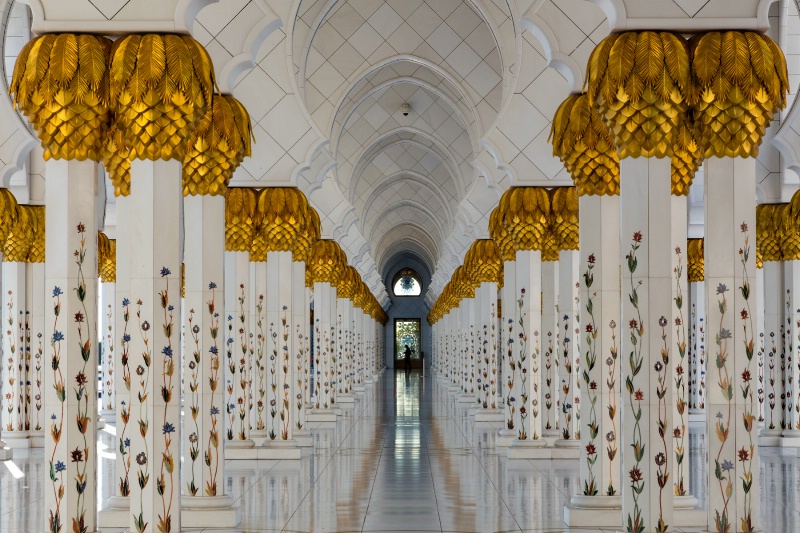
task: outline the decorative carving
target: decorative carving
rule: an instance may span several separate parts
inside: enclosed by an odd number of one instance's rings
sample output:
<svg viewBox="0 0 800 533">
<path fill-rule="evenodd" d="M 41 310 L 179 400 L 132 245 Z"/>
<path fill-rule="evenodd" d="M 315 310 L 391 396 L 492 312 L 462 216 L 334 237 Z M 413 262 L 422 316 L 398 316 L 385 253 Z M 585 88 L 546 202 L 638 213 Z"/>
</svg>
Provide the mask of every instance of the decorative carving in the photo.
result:
<svg viewBox="0 0 800 533">
<path fill-rule="evenodd" d="M 257 223 L 257 191 L 247 188 L 232 188 L 227 191 L 225 211 L 226 237 L 226 251 L 250 252 Z"/>
</svg>

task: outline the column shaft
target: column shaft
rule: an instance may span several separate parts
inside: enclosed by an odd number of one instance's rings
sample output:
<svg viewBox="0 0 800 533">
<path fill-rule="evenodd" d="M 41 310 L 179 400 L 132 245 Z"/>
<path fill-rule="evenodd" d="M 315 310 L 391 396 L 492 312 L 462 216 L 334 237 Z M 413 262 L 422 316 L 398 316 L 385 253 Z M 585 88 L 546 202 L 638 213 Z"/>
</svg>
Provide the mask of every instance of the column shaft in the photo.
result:
<svg viewBox="0 0 800 533">
<path fill-rule="evenodd" d="M 541 291 L 541 252 L 537 250 L 518 250 L 516 254 L 516 280 L 517 300 L 515 308 L 516 319 L 519 326 L 517 335 L 519 342 L 515 349 L 516 353 L 517 377 L 519 381 L 518 418 L 515 424 L 518 440 L 539 440 L 542 436 L 542 423 L 539 400 L 541 374 L 540 369 L 540 333 L 542 316 L 540 295 Z"/>
<path fill-rule="evenodd" d="M 46 286 L 50 299 L 46 309 L 47 337 L 49 341 L 44 364 L 44 416 L 49 433 L 45 442 L 44 518 L 51 533 L 67 529 L 96 531 L 96 480 L 97 358 L 94 351 L 96 346 L 97 228 L 96 205 L 97 163 L 91 162 L 52 160 L 46 162 L 48 180 L 46 188 Z"/>
</svg>

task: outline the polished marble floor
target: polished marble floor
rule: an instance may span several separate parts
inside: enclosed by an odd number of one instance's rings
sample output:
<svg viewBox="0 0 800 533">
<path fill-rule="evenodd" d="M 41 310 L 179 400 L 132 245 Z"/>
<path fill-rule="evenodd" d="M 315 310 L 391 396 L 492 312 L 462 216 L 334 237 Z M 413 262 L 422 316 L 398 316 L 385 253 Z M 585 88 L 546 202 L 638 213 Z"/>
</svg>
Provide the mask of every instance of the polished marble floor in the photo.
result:
<svg viewBox="0 0 800 533">
<path fill-rule="evenodd" d="M 578 488 L 578 464 L 574 461 L 509 461 L 494 447 L 494 429 L 487 425 L 476 425 L 434 379 L 414 373 L 408 376 L 386 372 L 376 387 L 344 413 L 339 423 L 314 428 L 315 446 L 299 461 L 227 462 L 225 490 L 235 498 L 242 511 L 242 524 L 234 531 L 259 533 L 269 531 L 303 532 L 414 531 L 478 532 L 511 531 L 555 532 L 600 530 L 567 530 L 561 520 L 563 507 Z M 0 533 L 26 533 L 43 531 L 42 496 L 42 450 L 17 453 L 13 461 L 0 466 Z M 800 532 L 800 460 L 793 450 L 790 456 L 761 451 L 761 510 L 763 530 L 768 533 Z M 113 427 L 101 433 L 100 503 L 112 493 Z M 691 489 L 704 503 L 704 443 L 700 428 L 690 433 L 691 471 L 703 475 L 692 478 Z"/>
</svg>

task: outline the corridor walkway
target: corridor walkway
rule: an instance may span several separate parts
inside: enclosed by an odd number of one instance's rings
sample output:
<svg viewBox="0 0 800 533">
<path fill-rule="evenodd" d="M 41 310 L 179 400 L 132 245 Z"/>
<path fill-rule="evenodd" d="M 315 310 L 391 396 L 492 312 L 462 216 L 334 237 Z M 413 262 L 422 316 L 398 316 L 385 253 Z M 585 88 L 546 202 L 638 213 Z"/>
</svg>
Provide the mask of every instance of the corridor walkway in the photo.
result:
<svg viewBox="0 0 800 533">
<path fill-rule="evenodd" d="M 241 532 L 285 531 L 289 532 L 426 531 L 478 532 L 509 531 L 562 532 L 561 510 L 578 487 L 578 464 L 573 461 L 510 462 L 494 448 L 493 429 L 477 426 L 431 377 L 386 371 L 379 386 L 345 412 L 339 424 L 315 428 L 315 447 L 300 461 L 227 461 L 225 491 L 238 500 L 242 513 Z M 42 497 L 42 450 L 34 450 L 28 454 L 18 451 L 14 461 L 0 468 L 0 533 L 40 532 L 44 527 L 40 501 Z M 800 531 L 800 459 L 762 453 L 762 512 L 765 532 L 776 533 Z M 111 448 L 113 427 L 101 433 L 102 460 L 100 493 L 102 502 L 114 491 L 109 472 L 114 459 Z M 691 437 L 691 466 L 694 474 L 702 467 L 703 440 L 696 430 Z M 692 486 L 692 491 L 703 500 L 705 488 Z M 705 479 L 704 473 L 692 479 Z"/>
</svg>

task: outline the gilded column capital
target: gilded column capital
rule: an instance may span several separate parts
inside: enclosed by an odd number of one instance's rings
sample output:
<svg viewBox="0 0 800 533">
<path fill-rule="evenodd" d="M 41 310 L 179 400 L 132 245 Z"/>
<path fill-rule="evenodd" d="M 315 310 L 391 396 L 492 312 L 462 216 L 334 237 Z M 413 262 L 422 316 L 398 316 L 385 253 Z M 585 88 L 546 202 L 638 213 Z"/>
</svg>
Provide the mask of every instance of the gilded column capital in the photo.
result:
<svg viewBox="0 0 800 533">
<path fill-rule="evenodd" d="M 611 131 L 620 159 L 628 157 L 671 157 L 678 129 L 685 117 L 690 101 L 692 85 L 688 43 L 681 36 L 667 32 L 641 31 L 608 35 L 592 52 L 588 65 L 588 96 Z"/>
<path fill-rule="evenodd" d="M 782 247 L 785 233 L 784 226 L 785 221 L 784 212 L 788 210 L 788 204 L 761 204 L 756 207 L 756 247 L 761 256 L 762 261 L 783 261 L 783 255 Z"/>
<path fill-rule="evenodd" d="M 293 251 L 293 261 L 306 261 L 313 245 L 321 237 L 321 223 L 320 218 L 316 210 L 308 204 L 306 222 L 303 228 L 297 234 Z"/>
<path fill-rule="evenodd" d="M 557 241 L 557 251 L 566 250 L 578 250 L 580 242 L 579 237 L 579 202 L 578 191 L 576 187 L 555 187 L 550 190 L 551 224 L 551 230 Z"/>
<path fill-rule="evenodd" d="M 257 215 L 257 194 L 254 189 L 246 188 L 229 188 L 226 195 L 225 215 L 226 251 L 243 252 L 251 252 L 251 248 L 254 238 L 255 229 L 258 224 Z"/>
<path fill-rule="evenodd" d="M 492 212 L 489 219 L 489 232 L 490 236 L 495 242 L 500 252 L 503 261 L 515 261 L 516 253 L 513 240 L 511 236 L 508 232 L 503 222 L 505 214 L 508 209 L 509 195 L 507 190 L 501 198 L 499 204 Z"/>
<path fill-rule="evenodd" d="M 485 282 L 493 282 L 502 284 L 503 274 L 503 267 L 501 255 L 498 247 L 492 239 L 477 239 L 470 247 L 465 257 L 464 265 L 468 275 L 474 284 L 479 284 Z"/>
<path fill-rule="evenodd" d="M 704 282 L 704 239 L 700 238 L 701 239 L 687 239 L 687 278 L 689 283 Z"/>
<path fill-rule="evenodd" d="M 5 243 L 17 217 L 18 207 L 17 201 L 12 192 L 4 188 L 0 188 L 0 242 Z"/>
<path fill-rule="evenodd" d="M 360 283 L 362 282 L 361 277 L 356 268 L 350 265 L 348 265 L 341 276 L 337 285 L 337 296 L 343 298 L 350 300 L 353 300 Z"/>
<path fill-rule="evenodd" d="M 548 229 L 548 222 L 550 211 L 550 198 L 546 189 L 539 187 L 514 187 L 508 191 L 509 197 L 508 209 L 505 213 L 503 224 L 514 242 L 515 250 L 541 250 L 543 245 L 545 235 Z"/>
<path fill-rule="evenodd" d="M 679 127 L 675 135 L 671 160 L 671 194 L 675 196 L 688 196 L 693 179 L 703 160 L 703 153 L 697 138 L 697 130 L 687 116 Z"/>
<path fill-rule="evenodd" d="M 103 283 L 116 283 L 116 240 L 110 239 L 102 232 L 98 232 L 98 274 Z"/>
<path fill-rule="evenodd" d="M 29 252 L 34 242 L 36 231 L 37 219 L 34 211 L 32 207 L 25 205 L 19 205 L 17 208 L 17 216 L 8 233 L 3 248 L 3 258 L 4 262 L 27 262 Z"/>
<path fill-rule="evenodd" d="M 308 267 L 311 271 L 313 282 L 326 282 L 336 286 L 345 268 L 347 259 L 345 254 L 337 242 L 333 240 L 324 239 L 326 240 L 319 240 L 313 245 L 308 260 Z"/>
<path fill-rule="evenodd" d="M 259 223 L 254 236 L 253 249 L 257 251 L 258 260 L 265 261 L 267 252 L 293 252 L 298 236 L 308 224 L 308 213 L 309 207 L 305 197 L 299 189 L 293 188 L 270 187 L 261 190 L 258 196 L 257 209 Z"/>
<path fill-rule="evenodd" d="M 569 96 L 559 107 L 554 117 L 548 140 L 552 143 L 554 156 L 558 157 L 572 177 L 580 195 L 619 195 L 620 183 L 620 174 L 619 157 L 610 131 L 586 94 Z"/>
<path fill-rule="evenodd" d="M 456 306 L 462 300 L 466 298 L 475 298 L 475 285 L 469 277 L 468 273 L 463 265 L 459 265 L 454 271 L 451 280 L 453 287 L 454 295 L 456 298 Z"/>
<path fill-rule="evenodd" d="M 184 161 L 187 139 L 211 106 L 214 82 L 213 65 L 207 51 L 190 36 L 166 34 L 136 34 L 122 37 L 114 42 L 111 51 L 110 86 L 110 99 L 116 122 L 125 140 L 130 159 L 163 160 L 177 159 Z"/>
<path fill-rule="evenodd" d="M 110 119 L 109 78 L 108 59 L 112 44 L 110 40 L 99 36 L 61 33 L 42 35 L 31 40 L 23 48 L 17 59 L 9 91 L 13 97 L 15 105 L 28 119 L 35 130 L 44 149 L 44 159 L 91 160 L 100 161 L 106 129 Z"/>
<path fill-rule="evenodd" d="M 779 46 L 767 36 L 756 32 L 729 31 L 700 34 L 690 39 L 691 67 L 696 93 L 696 121 L 702 153 L 706 157 L 755 157 L 767 128 L 776 111 L 785 107 L 789 83 L 785 58 Z"/>
<path fill-rule="evenodd" d="M 249 115 L 243 105 L 234 96 L 213 94 L 211 104 L 203 117 L 188 139 L 183 167 L 183 195 L 224 195 L 236 169 L 251 152 L 252 129 Z"/>
<path fill-rule="evenodd" d="M 29 250 L 26 262 L 31 263 L 45 263 L 46 247 L 46 210 L 45 206 L 29 206 L 33 212 L 36 219 L 35 230 L 32 245 Z"/>
<path fill-rule="evenodd" d="M 122 133 L 116 123 L 112 123 L 104 135 L 101 161 L 105 169 L 114 188 L 114 193 L 116 197 L 130 195 L 131 177 L 131 164 L 128 157 L 129 151 Z"/>
</svg>

